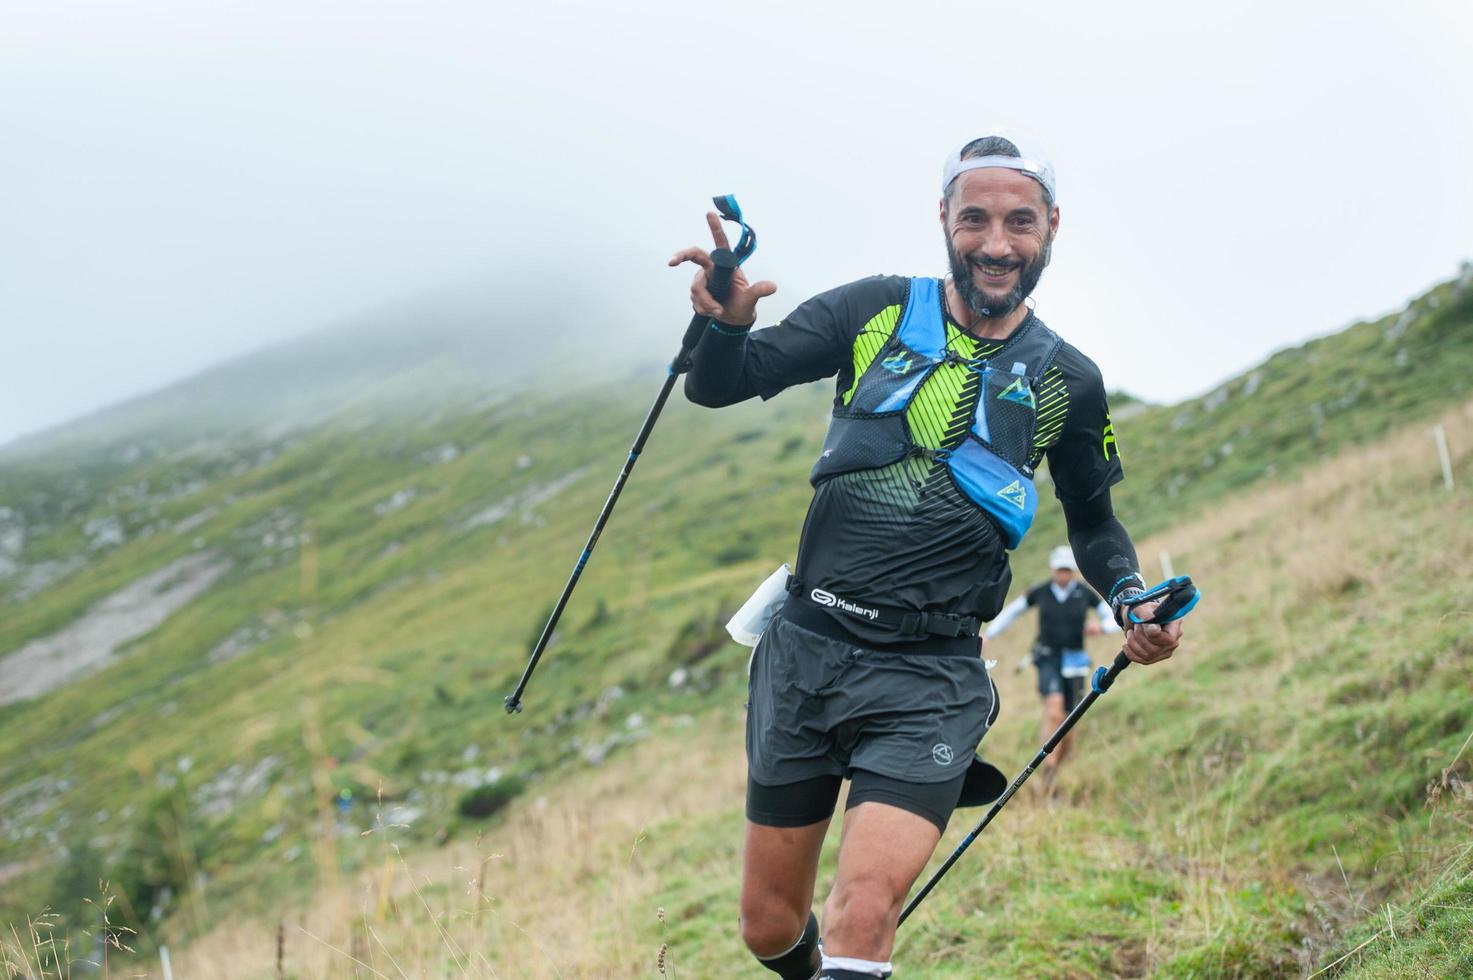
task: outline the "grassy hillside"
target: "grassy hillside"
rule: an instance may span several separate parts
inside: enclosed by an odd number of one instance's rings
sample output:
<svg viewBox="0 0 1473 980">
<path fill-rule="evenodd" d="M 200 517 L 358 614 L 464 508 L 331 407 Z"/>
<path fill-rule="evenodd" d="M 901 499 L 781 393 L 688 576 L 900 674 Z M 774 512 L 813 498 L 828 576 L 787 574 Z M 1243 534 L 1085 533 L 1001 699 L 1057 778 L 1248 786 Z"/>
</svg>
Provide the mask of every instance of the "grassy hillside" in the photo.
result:
<svg viewBox="0 0 1473 980">
<path fill-rule="evenodd" d="M 472 890 L 497 904 L 468 914 L 484 956 L 529 971 L 518 925 L 569 975 L 646 966 L 663 930 L 677 963 L 712 964 L 729 954 L 734 819 L 739 827 L 742 649 L 726 642 L 718 623 L 795 544 L 829 395 L 816 388 L 717 413 L 672 404 L 622 502 L 518 718 L 500 708 L 636 429 L 656 379 L 636 372 L 566 398 L 441 407 L 415 419 L 354 420 L 298 432 L 78 456 L 74 443 L 0 462 L 0 654 L 19 652 L 79 623 L 113 623 L 92 646 L 91 672 L 40 697 L 0 705 L 0 921 L 51 907 L 74 926 L 95 913 L 96 878 L 111 879 L 112 919 L 138 931 L 134 947 L 210 935 L 188 955 L 261 964 L 282 908 L 315 893 L 310 920 L 351 953 L 355 915 L 395 932 L 395 955 L 455 958 L 436 930 L 414 927 L 409 897 L 371 901 L 356 875 L 370 867 L 379 893 L 398 894 L 405 872 L 390 844 L 407 846 L 412 866 L 437 872 L 430 908 L 466 912 L 467 843 L 486 827 L 491 862 Z M 1473 377 L 1473 296 L 1466 282 L 1441 285 L 1400 314 L 1284 353 L 1205 398 L 1117 420 L 1128 473 L 1118 508 L 1136 531 L 1151 531 L 1222 603 L 1203 611 L 1201 656 L 1110 707 L 1128 746 L 1099 769 L 1080 766 L 1074 804 L 1000 833 L 1024 863 L 997 880 L 1033 890 L 1035 911 L 985 891 L 952 893 L 901 955 L 961 970 L 984 936 L 1009 955 L 996 969 L 1044 968 L 1048 894 L 1073 895 L 1081 920 L 1065 961 L 1082 973 L 1149 967 L 1210 976 L 1212 954 L 1267 974 L 1320 957 L 1385 899 L 1410 916 L 1422 869 L 1451 867 L 1441 834 L 1462 803 L 1469 754 L 1451 766 L 1467 716 L 1454 720 L 1458 617 L 1417 635 L 1438 651 L 1411 679 L 1388 681 L 1403 626 L 1437 604 L 1416 598 L 1456 561 L 1468 514 L 1432 491 L 1430 444 L 1416 428 L 1363 464 L 1376 499 L 1322 521 L 1306 502 L 1337 508 L 1356 482 L 1316 499 L 1300 473 L 1340 472 L 1320 460 L 1460 401 Z M 156 627 L 132 633 L 97 612 L 147 573 L 209 566 L 222 577 Z M 1024 759 L 1033 697 L 1013 678 L 993 754 Z M 1324 875 L 1326 841 L 1354 875 L 1339 906 L 1282 874 L 1241 870 L 1261 867 Z M 1028 855 L 1055 854 L 1065 872 L 1096 843 L 1125 842 L 1125 852 L 1044 888 Z M 1430 827 L 1409 790 L 1436 760 L 1451 767 Z M 1020 582 L 1062 531 L 1051 514 L 1019 555 Z M 1222 523 L 1249 486 L 1267 505 L 1230 533 Z M 1308 528 L 1346 548 L 1308 565 Z M 1134 949 L 1101 967 L 1097 927 Z M 1459 872 L 1451 871 L 1429 904 L 1458 908 Z M 302 938 L 293 932 L 294 972 L 311 976 Z M 1437 598 L 1447 610 L 1468 606 L 1449 581 Z M 1405 858 L 1396 878 L 1386 863 L 1388 832 Z M 1402 516 L 1406 537 L 1390 540 L 1382 510 Z M 489 823 L 458 811 L 471 809 L 511 805 Z M 1381 949 L 1370 924 L 1354 963 Z M 1194 885 L 1174 863 L 1193 847 Z M 1215 770 L 1181 748 L 1208 745 Z M 1419 476 L 1399 486 L 1398 452 Z M 1149 815 L 1150 834 L 1125 818 Z M 1439 937 L 1435 914 L 1419 935 Z"/>
<path fill-rule="evenodd" d="M 1147 541 L 1180 554 L 1211 591 L 1191 623 L 1190 649 L 1167 666 L 1132 670 L 1089 717 L 1060 801 L 1023 794 L 904 931 L 895 958 L 915 977 L 1086 976 L 1260 977 L 1302 975 L 1389 977 L 1459 976 L 1473 964 L 1473 854 L 1467 832 L 1473 817 L 1473 721 L 1466 696 L 1473 600 L 1459 574 L 1473 540 L 1473 514 L 1467 493 L 1448 494 L 1420 440 L 1400 436 L 1311 468 L 1295 482 L 1253 491 L 1206 520 Z M 740 674 L 719 684 L 711 707 L 687 715 L 641 702 L 651 737 L 519 801 L 479 839 L 463 835 L 439 850 L 400 849 L 413 838 L 384 805 L 366 837 L 346 839 L 324 826 L 315 847 L 347 875 L 322 881 L 311 905 L 219 926 L 175 956 L 180 971 L 222 977 L 269 975 L 280 947 L 289 976 L 353 975 L 351 956 L 380 972 L 582 977 L 654 975 L 660 948 L 672 975 L 708 976 L 746 967 L 733 926 L 742 817 Z M 1011 770 L 1036 744 L 1029 677 L 999 672 L 1006 712 L 987 749 Z M 1473 479 L 1473 403 L 1447 417 L 1460 483 Z M 1027 643 L 1022 634 L 1007 636 L 992 653 L 1008 665 Z M 946 837 L 953 844 L 969 823 L 961 817 Z M 832 876 L 832 846 L 821 875 Z"/>
</svg>

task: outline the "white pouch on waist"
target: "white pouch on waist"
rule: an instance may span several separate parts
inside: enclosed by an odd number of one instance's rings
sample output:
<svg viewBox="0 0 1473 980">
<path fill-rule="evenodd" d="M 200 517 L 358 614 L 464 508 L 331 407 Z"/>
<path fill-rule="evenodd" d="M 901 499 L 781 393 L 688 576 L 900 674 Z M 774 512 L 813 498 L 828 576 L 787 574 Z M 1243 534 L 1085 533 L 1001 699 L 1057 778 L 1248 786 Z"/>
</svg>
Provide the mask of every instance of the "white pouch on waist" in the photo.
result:
<svg viewBox="0 0 1473 980">
<path fill-rule="evenodd" d="M 772 617 L 787 599 L 786 582 L 792 571 L 785 562 L 766 579 L 739 609 L 726 625 L 726 629 L 735 642 L 754 648 Z"/>
</svg>

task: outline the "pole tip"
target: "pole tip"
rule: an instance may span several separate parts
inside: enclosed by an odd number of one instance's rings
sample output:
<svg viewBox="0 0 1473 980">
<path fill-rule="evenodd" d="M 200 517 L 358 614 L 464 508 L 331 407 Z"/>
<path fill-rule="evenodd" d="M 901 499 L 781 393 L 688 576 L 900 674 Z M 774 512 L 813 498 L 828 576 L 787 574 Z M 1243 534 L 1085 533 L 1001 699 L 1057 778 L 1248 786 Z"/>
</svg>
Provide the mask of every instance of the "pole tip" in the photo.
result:
<svg viewBox="0 0 1473 980">
<path fill-rule="evenodd" d="M 508 714 L 520 713 L 522 709 L 521 701 L 514 695 L 509 695 L 504 699 L 505 709 Z"/>
</svg>

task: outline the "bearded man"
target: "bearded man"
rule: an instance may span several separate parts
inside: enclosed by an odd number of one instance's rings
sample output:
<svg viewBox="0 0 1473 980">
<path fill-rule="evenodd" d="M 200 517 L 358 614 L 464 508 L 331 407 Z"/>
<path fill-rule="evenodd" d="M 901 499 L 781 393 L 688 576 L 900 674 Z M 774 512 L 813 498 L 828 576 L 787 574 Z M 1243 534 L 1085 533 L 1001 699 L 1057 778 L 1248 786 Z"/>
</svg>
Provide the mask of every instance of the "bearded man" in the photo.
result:
<svg viewBox="0 0 1473 980">
<path fill-rule="evenodd" d="M 740 920 L 742 939 L 763 965 L 787 980 L 864 980 L 887 976 L 902 902 L 945 830 L 980 741 L 997 714 L 998 697 L 977 648 L 979 628 L 1001 610 L 1011 579 L 1007 554 L 1023 540 L 1037 509 L 1034 469 L 1046 458 L 1080 570 L 1121 619 L 1122 602 L 1144 591 L 1134 546 L 1112 509 L 1109 487 L 1123 479 L 1100 371 L 1024 304 L 1048 264 L 1060 218 L 1053 167 L 1005 137 L 990 134 L 963 145 L 944 164 L 939 211 L 950 267 L 947 279 L 876 276 L 838 287 L 806 301 L 776 327 L 753 331 L 757 302 L 777 289 L 737 272 L 725 303 L 717 303 L 704 286 L 712 261 L 704 248 L 685 249 L 670 260 L 700 265 L 690 293 L 695 311 L 712 318 L 685 384 L 688 399 L 715 408 L 827 377 L 837 377 L 831 428 L 809 478 L 814 488 L 786 601 L 760 638 L 752 664 L 746 744 L 749 766 Z M 835 880 L 824 909 L 822 938 L 812 907 L 820 850 L 844 780 L 850 779 Z M 1138 664 L 1169 658 L 1180 641 L 1180 624 L 1126 626 L 1125 653 Z M 716 248 L 729 247 L 718 217 L 707 217 Z"/>
</svg>

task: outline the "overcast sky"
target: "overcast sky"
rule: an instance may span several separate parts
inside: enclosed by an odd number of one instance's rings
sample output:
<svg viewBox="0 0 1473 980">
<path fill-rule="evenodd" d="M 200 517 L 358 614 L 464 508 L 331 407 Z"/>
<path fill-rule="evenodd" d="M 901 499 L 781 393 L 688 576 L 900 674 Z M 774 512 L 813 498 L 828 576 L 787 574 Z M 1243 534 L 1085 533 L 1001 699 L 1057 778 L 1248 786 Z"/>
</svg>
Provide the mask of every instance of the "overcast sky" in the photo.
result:
<svg viewBox="0 0 1473 980">
<path fill-rule="evenodd" d="M 1039 314 L 1100 364 L 1110 386 L 1169 401 L 1203 391 L 1274 349 L 1395 308 L 1473 255 L 1472 3 L 797 3 L 627 3 L 244 0 L 5 0 L 0 9 L 0 442 L 150 389 L 234 354 L 473 275 L 547 294 L 549 327 L 570 321 L 623 332 L 663 356 L 680 335 L 688 274 L 663 266 L 675 248 L 704 240 L 703 212 L 712 193 L 736 192 L 762 240 L 749 269 L 781 287 L 761 313 L 770 322 L 811 293 L 870 273 L 943 274 L 936 187 L 945 152 L 996 123 L 1023 127 L 1045 142 L 1057 169 L 1062 220 L 1054 261 L 1037 294 Z M 558 280 L 575 280 L 601 298 L 586 308 L 559 309 Z"/>
</svg>

